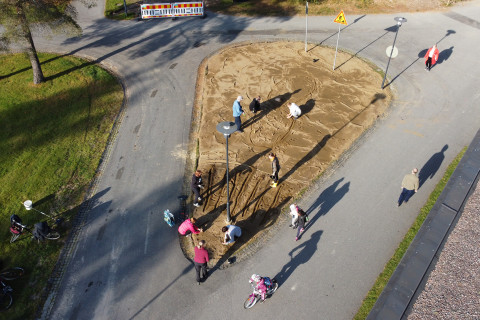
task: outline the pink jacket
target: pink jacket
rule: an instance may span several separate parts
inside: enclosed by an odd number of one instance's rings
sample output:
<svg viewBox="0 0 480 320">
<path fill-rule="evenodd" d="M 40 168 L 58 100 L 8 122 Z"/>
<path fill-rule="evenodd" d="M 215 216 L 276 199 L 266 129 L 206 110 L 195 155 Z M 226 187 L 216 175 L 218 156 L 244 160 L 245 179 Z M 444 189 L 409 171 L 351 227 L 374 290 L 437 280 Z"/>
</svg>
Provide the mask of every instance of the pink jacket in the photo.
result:
<svg viewBox="0 0 480 320">
<path fill-rule="evenodd" d="M 200 232 L 200 231 L 190 220 L 186 220 L 179 226 L 178 231 L 181 235 L 185 235 L 188 229 L 189 230 L 195 234 L 199 234 Z"/>
<path fill-rule="evenodd" d="M 264 298 L 265 300 L 265 296 L 267 289 L 267 288 L 264 282 L 264 281 L 263 277 L 256 285 L 257 290 L 259 290 L 261 294 L 263 300 Z"/>
</svg>

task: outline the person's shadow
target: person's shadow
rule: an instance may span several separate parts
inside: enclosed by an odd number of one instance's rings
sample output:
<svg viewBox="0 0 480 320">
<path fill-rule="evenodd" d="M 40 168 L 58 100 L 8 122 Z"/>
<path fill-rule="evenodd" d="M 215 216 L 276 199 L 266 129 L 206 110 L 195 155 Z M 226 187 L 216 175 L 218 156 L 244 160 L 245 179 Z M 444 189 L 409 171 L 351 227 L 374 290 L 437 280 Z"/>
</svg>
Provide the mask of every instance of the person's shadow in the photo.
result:
<svg viewBox="0 0 480 320">
<path fill-rule="evenodd" d="M 425 164 L 421 169 L 418 176 L 419 178 L 419 188 L 425 183 L 427 179 L 432 179 L 434 175 L 435 175 L 444 159 L 445 158 L 444 153 L 448 148 L 448 144 L 446 144 L 442 149 L 440 152 L 438 152 L 431 156 L 431 157 Z"/>
<path fill-rule="evenodd" d="M 260 104 L 260 111 L 258 112 L 252 117 L 242 123 L 242 128 L 245 128 L 259 121 L 270 112 L 278 108 L 291 98 L 295 94 L 301 91 L 301 89 L 297 89 L 297 90 L 280 95 L 279 95 Z"/>
<path fill-rule="evenodd" d="M 291 259 L 287 264 L 283 266 L 282 270 L 274 276 L 274 279 L 278 281 L 279 287 L 283 285 L 298 266 L 307 263 L 317 250 L 317 245 L 323 232 L 324 231 L 320 230 L 315 232 L 311 235 L 311 238 L 293 249 L 288 253 Z M 298 250 L 298 252 L 295 256 L 295 254 Z"/>
<path fill-rule="evenodd" d="M 454 46 L 452 46 L 448 49 L 446 49 L 439 53 L 439 57 L 437 63 L 440 64 L 445 61 L 452 55 Z"/>
<path fill-rule="evenodd" d="M 314 108 L 315 104 L 315 100 L 313 99 L 309 99 L 304 105 L 300 105 L 299 107 L 301 110 L 301 114 L 299 118 L 304 115 L 308 113 Z"/>
<path fill-rule="evenodd" d="M 333 206 L 335 206 L 345 195 L 349 190 L 350 182 L 347 182 L 339 188 L 338 187 L 344 179 L 343 177 L 336 181 L 330 186 L 324 190 L 310 208 L 306 211 L 310 219 L 304 228 L 302 235 L 322 216 L 327 214 Z M 320 208 L 316 214 L 312 214 L 319 206 Z"/>
</svg>

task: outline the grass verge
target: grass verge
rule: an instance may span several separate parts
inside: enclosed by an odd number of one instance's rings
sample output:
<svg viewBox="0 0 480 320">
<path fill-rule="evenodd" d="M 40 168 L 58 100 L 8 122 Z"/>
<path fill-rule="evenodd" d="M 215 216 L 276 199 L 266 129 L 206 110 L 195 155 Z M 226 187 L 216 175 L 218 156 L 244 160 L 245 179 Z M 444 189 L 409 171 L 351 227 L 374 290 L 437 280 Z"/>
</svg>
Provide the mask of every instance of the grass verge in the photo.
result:
<svg viewBox="0 0 480 320">
<path fill-rule="evenodd" d="M 381 273 L 363 301 L 362 305 L 353 320 L 361 320 L 366 318 L 398 265 L 422 225 L 428 214 L 436 202 L 454 171 L 468 148 L 464 147 L 462 150 L 450 164 L 447 169 L 442 179 L 438 183 L 430 195 L 426 203 L 422 208 L 418 216 L 404 237 L 399 246 L 396 250 L 393 256 L 387 263 L 384 269 Z"/>
<path fill-rule="evenodd" d="M 32 85 L 32 73 L 29 59 L 22 54 L 10 55 L 0 55 L 0 151 L 0 227 L 1 269 L 20 265 L 26 272 L 22 279 L 7 282 L 13 287 L 14 303 L 9 310 L 0 314 L 0 319 L 33 319 L 37 308 L 43 304 L 42 298 L 46 284 L 67 236 L 72 220 L 96 171 L 112 127 L 123 101 L 123 89 L 114 77 L 103 69 L 87 61 L 72 57 L 62 57 L 52 54 L 38 54 L 47 81 L 38 85 Z M 59 240 L 40 243 L 31 240 L 30 234 L 26 233 L 10 245 L 10 214 L 17 214 L 25 224 L 31 226 L 40 221 L 45 221 L 46 217 L 33 210 L 27 211 L 21 203 L 27 199 L 32 200 L 34 208 L 51 215 L 63 218 L 63 222 L 59 227 L 61 236 Z"/>
</svg>

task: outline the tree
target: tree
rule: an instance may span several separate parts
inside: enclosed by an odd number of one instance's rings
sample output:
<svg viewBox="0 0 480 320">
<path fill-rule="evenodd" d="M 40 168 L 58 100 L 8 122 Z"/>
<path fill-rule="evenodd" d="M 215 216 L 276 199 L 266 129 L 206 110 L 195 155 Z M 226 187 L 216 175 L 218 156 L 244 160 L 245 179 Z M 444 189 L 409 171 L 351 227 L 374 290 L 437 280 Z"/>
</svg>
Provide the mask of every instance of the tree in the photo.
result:
<svg viewBox="0 0 480 320">
<path fill-rule="evenodd" d="M 81 27 L 75 22 L 76 12 L 69 0 L 0 0 L 0 23 L 3 28 L 0 38 L 0 50 L 4 51 L 12 48 L 25 52 L 28 56 L 32 65 L 33 77 L 33 83 L 38 84 L 45 81 L 32 36 L 32 30 L 37 29 L 42 33 L 48 32 L 53 33 L 60 32 L 75 35 L 81 34 Z"/>
</svg>

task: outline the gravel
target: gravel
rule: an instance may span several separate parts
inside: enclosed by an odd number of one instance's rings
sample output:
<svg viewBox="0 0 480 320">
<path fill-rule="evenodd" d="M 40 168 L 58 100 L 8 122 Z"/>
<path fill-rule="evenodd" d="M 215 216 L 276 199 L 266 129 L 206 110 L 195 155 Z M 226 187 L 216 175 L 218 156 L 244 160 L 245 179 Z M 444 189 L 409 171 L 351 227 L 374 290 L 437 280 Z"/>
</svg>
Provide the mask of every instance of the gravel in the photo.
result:
<svg viewBox="0 0 480 320">
<path fill-rule="evenodd" d="M 460 319 L 464 320 L 475 319 L 480 319 L 480 190 L 480 184 L 478 184 L 474 192 L 470 197 L 456 225 L 447 240 L 434 269 L 430 274 L 424 289 L 420 294 L 414 304 L 411 312 L 408 317 L 409 320 L 439 320 L 446 319 L 451 320 Z"/>
</svg>

